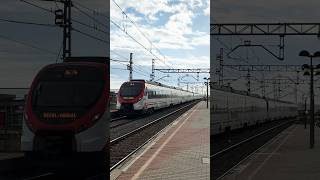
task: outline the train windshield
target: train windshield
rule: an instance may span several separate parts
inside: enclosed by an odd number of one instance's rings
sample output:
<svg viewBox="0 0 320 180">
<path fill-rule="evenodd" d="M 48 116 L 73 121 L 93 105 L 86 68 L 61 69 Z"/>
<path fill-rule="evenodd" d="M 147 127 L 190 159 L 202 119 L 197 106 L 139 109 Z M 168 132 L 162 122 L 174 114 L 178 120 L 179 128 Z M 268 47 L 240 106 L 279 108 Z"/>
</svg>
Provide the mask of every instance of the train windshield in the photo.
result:
<svg viewBox="0 0 320 180">
<path fill-rule="evenodd" d="M 138 96 L 141 92 L 143 88 L 143 83 L 139 82 L 126 82 L 121 86 L 120 91 L 120 96 L 125 97 L 134 97 Z"/>
<path fill-rule="evenodd" d="M 48 106 L 53 107 L 69 106 L 76 107 L 86 107 L 91 105 L 96 102 L 96 100 L 100 97 L 103 86 L 103 82 L 85 82 L 87 81 L 79 82 L 70 82 L 66 81 L 56 82 L 47 82 L 43 82 L 39 83 L 36 91 L 35 100 L 35 106 L 48 107 Z"/>
<path fill-rule="evenodd" d="M 99 69 L 91 67 L 92 68 L 86 67 L 71 67 L 59 67 L 44 73 L 40 77 L 32 96 L 33 107 L 75 107 L 84 108 L 92 106 L 101 96 L 103 92 L 104 87 L 103 74 Z"/>
</svg>

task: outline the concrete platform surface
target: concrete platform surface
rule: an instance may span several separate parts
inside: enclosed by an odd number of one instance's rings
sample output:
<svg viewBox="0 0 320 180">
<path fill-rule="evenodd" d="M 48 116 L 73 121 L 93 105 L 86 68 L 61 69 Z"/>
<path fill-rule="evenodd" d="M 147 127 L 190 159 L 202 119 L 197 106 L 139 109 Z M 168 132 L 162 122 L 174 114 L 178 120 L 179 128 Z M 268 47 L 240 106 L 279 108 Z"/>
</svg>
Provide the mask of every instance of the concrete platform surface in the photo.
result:
<svg viewBox="0 0 320 180">
<path fill-rule="evenodd" d="M 210 118 L 209 109 L 206 108 L 206 102 L 202 101 L 178 118 L 166 132 L 159 138 L 152 143 L 143 153 L 130 163 L 127 167 L 123 168 L 121 173 L 118 177 L 110 179 L 125 180 L 129 179 L 158 180 L 162 179 L 175 180 L 181 179 L 186 180 L 199 180 L 210 179 L 210 166 L 209 162 L 210 144 Z"/>
<path fill-rule="evenodd" d="M 304 130 L 304 125 L 294 124 L 278 135 L 266 144 L 259 150 L 257 151 L 251 156 L 242 162 L 236 167 L 225 177 L 222 179 L 229 180 L 304 180 L 315 180 L 320 179 L 320 130 L 317 126 L 315 129 L 315 145 L 314 149 L 309 149 L 309 126 Z"/>
<path fill-rule="evenodd" d="M 0 161 L 3 160 L 5 160 L 10 159 L 23 157 L 24 155 L 23 153 L 15 152 L 10 153 L 0 152 Z"/>
</svg>

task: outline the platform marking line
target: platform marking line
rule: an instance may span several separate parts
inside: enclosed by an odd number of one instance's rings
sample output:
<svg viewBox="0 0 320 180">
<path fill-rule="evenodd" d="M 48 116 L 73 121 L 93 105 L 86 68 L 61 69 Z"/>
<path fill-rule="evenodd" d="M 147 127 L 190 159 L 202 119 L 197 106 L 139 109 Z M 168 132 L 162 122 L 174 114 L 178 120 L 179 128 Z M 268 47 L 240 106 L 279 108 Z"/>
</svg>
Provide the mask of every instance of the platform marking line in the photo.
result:
<svg viewBox="0 0 320 180">
<path fill-rule="evenodd" d="M 151 163 L 159 153 L 164 147 L 173 137 L 181 128 L 189 119 L 193 114 L 198 107 L 199 105 L 198 103 L 189 115 L 179 126 L 165 141 L 157 150 L 148 160 L 135 174 L 131 179 L 131 180 L 135 180 L 138 179 L 138 178 Z"/>
<path fill-rule="evenodd" d="M 267 157 L 268 158 L 265 158 L 261 164 L 255 169 L 253 173 L 252 172 L 248 178 L 248 180 L 252 180 L 252 179 L 258 172 L 267 162 L 275 153 L 276 152 L 277 152 L 284 143 L 287 142 L 288 139 L 296 129 L 297 127 L 296 125 L 295 128 L 288 133 L 287 134 L 287 135 L 282 141 Z"/>
<path fill-rule="evenodd" d="M 156 142 L 152 142 L 147 148 L 143 150 L 143 152 L 138 155 L 134 160 L 131 160 L 133 161 L 129 163 L 122 171 L 122 172 L 126 172 L 140 157 L 145 154 L 145 152 L 149 150 L 155 143 L 156 145 Z"/>
</svg>

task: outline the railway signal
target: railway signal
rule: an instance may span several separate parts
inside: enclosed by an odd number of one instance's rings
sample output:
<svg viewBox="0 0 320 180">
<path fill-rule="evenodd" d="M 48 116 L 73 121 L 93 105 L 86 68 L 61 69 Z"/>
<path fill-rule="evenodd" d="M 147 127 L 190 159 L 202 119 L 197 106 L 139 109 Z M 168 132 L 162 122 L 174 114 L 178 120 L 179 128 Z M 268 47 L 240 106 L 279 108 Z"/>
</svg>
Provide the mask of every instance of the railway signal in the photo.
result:
<svg viewBox="0 0 320 180">
<path fill-rule="evenodd" d="M 63 26 L 64 20 L 64 15 L 63 10 L 59 9 L 57 10 L 55 10 L 55 24 L 61 26 Z"/>
<path fill-rule="evenodd" d="M 64 5 L 63 10 L 61 9 L 59 9 L 54 12 L 55 16 L 55 24 L 61 26 L 59 27 L 63 27 L 63 59 L 64 61 L 66 57 L 71 57 L 71 42 L 72 44 L 71 35 L 72 28 L 71 15 L 71 9 L 73 5 L 71 0 L 62 0 L 58 1 L 54 0 L 41 0 L 44 1 L 49 1 L 57 3 L 61 3 Z"/>
</svg>

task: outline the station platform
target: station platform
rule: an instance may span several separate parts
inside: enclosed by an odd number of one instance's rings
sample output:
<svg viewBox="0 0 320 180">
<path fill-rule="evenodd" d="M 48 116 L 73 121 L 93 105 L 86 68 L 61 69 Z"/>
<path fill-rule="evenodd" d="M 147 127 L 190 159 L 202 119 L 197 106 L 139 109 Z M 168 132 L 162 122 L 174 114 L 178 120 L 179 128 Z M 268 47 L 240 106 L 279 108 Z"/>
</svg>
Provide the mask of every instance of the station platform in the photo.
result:
<svg viewBox="0 0 320 180">
<path fill-rule="evenodd" d="M 210 116 L 209 109 L 206 108 L 206 102 L 201 101 L 177 119 L 168 127 L 151 143 L 144 148 L 141 153 L 136 154 L 135 158 L 128 162 L 119 169 L 111 171 L 111 179 L 121 180 L 136 179 L 150 180 L 165 179 L 201 180 L 210 179 L 210 166 L 209 162 L 210 152 Z"/>
<path fill-rule="evenodd" d="M 15 152 L 10 153 L 0 152 L 0 161 L 2 160 L 6 160 L 16 158 L 24 157 L 24 154 L 23 153 Z"/>
<path fill-rule="evenodd" d="M 313 180 L 320 179 L 320 129 L 315 126 L 315 145 L 313 149 L 309 149 L 309 124 L 305 130 L 304 125 L 294 124 L 276 136 L 248 158 L 243 161 L 223 178 L 225 180 L 297 180 Z"/>
</svg>

